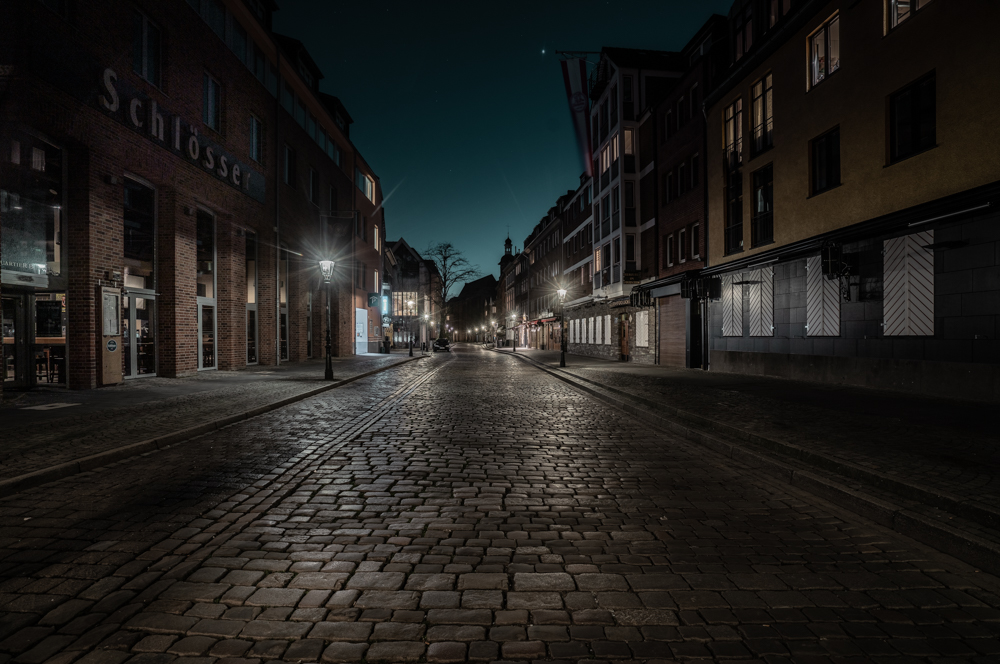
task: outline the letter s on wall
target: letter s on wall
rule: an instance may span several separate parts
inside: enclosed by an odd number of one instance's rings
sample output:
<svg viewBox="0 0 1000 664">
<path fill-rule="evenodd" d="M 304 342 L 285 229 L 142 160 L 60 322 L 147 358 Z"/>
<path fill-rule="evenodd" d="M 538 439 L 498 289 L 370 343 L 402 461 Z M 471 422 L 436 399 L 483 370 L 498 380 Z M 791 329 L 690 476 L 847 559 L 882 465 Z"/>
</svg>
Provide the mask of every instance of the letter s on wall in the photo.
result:
<svg viewBox="0 0 1000 664">
<path fill-rule="evenodd" d="M 116 73 L 111 68 L 105 68 L 103 77 L 104 85 L 108 96 L 102 95 L 100 99 L 101 105 L 107 110 L 111 112 L 116 112 L 119 107 L 119 98 L 116 90 L 114 84 L 117 79 Z"/>
</svg>

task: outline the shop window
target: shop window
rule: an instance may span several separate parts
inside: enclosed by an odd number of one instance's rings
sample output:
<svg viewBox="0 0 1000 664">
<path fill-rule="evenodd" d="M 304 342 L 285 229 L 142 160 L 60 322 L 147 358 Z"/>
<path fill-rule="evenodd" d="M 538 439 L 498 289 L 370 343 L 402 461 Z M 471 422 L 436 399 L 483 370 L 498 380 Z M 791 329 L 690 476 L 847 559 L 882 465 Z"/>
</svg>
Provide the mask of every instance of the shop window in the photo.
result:
<svg viewBox="0 0 1000 664">
<path fill-rule="evenodd" d="M 123 237 L 125 274 L 124 279 L 126 287 L 151 290 L 155 289 L 153 279 L 154 273 L 155 237 L 154 219 L 155 195 L 152 189 L 131 180 L 126 180 L 124 188 L 124 229 Z"/>
<path fill-rule="evenodd" d="M 197 272 L 196 279 L 197 297 L 215 298 L 215 220 L 213 216 L 206 212 L 199 210 L 197 214 L 196 239 L 196 254 Z"/>
</svg>

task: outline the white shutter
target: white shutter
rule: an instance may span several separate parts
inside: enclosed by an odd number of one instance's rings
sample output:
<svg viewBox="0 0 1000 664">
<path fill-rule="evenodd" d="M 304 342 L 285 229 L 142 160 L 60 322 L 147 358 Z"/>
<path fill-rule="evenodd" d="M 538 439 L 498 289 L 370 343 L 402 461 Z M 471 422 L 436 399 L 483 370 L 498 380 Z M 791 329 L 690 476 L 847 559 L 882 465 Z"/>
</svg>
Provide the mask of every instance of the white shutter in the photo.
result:
<svg viewBox="0 0 1000 664">
<path fill-rule="evenodd" d="M 733 283 L 740 280 L 740 274 L 732 274 L 721 277 L 722 287 L 722 315 L 723 321 L 722 336 L 737 336 L 742 337 L 742 316 L 743 312 L 742 301 L 742 287 Z"/>
<path fill-rule="evenodd" d="M 595 344 L 599 344 L 603 343 L 603 332 L 602 317 L 598 316 L 595 319 Z"/>
<path fill-rule="evenodd" d="M 923 247 L 934 243 L 934 231 L 926 231 L 884 241 L 883 255 L 884 311 L 884 335 L 889 336 L 913 335 L 918 336 L 934 336 L 934 251 Z"/>
<path fill-rule="evenodd" d="M 573 319 L 571 327 L 572 335 L 572 343 L 578 343 L 579 319 Z"/>
<path fill-rule="evenodd" d="M 826 278 L 822 273 L 822 259 L 820 255 L 807 258 L 806 268 L 807 272 L 806 323 L 807 336 L 840 336 L 840 291 L 839 280 Z"/>
<path fill-rule="evenodd" d="M 641 311 L 636 314 L 636 343 L 637 347 L 648 347 L 649 343 L 649 318 L 648 311 Z"/>
<path fill-rule="evenodd" d="M 604 325 L 607 332 L 604 339 L 604 344 L 609 345 L 612 343 L 611 338 L 612 337 L 611 330 L 611 318 L 610 314 L 604 316 Z"/>
<path fill-rule="evenodd" d="M 749 335 L 756 337 L 768 337 L 773 336 L 773 267 L 767 266 L 750 272 L 747 281 L 753 282 L 747 285 L 749 324 Z"/>
<path fill-rule="evenodd" d="M 589 344 L 592 344 L 594 340 L 593 332 L 594 322 L 594 318 L 590 316 L 587 320 L 587 328 L 586 332 L 587 334 L 587 338 L 586 342 Z"/>
</svg>

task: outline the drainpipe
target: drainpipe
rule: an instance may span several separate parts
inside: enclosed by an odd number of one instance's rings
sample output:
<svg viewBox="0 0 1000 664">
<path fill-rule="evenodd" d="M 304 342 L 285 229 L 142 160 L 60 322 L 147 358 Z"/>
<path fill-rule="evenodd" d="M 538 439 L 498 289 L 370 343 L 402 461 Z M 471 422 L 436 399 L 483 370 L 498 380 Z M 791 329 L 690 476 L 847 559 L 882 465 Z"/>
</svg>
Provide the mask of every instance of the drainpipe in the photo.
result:
<svg viewBox="0 0 1000 664">
<path fill-rule="evenodd" d="M 276 287 L 275 296 L 276 311 L 275 332 L 276 367 L 280 365 L 281 360 L 280 355 L 280 283 L 281 275 L 280 256 L 281 252 L 280 245 L 280 190 L 282 166 L 281 162 L 282 154 L 279 130 L 280 126 L 280 98 L 282 91 L 282 77 L 280 71 L 280 49 L 275 41 L 276 55 L 276 83 L 277 87 L 275 101 L 275 132 L 276 145 L 275 154 L 276 163 L 275 176 L 275 226 L 276 272 L 275 283 Z"/>
</svg>

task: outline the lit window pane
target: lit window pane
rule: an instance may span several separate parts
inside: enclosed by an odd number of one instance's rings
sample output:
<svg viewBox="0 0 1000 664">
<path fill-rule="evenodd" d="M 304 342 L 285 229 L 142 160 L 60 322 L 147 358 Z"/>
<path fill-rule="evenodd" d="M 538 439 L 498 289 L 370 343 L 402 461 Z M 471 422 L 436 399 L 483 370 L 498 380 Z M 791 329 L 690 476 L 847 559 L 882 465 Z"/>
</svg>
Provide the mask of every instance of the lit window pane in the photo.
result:
<svg viewBox="0 0 1000 664">
<path fill-rule="evenodd" d="M 829 55 L 828 72 L 831 73 L 839 69 L 839 18 L 835 18 L 829 25 Z"/>
<path fill-rule="evenodd" d="M 820 30 L 812 39 L 812 81 L 814 85 L 825 78 L 826 70 L 826 62 L 825 58 L 826 48 L 826 35 L 824 30 Z"/>
</svg>

